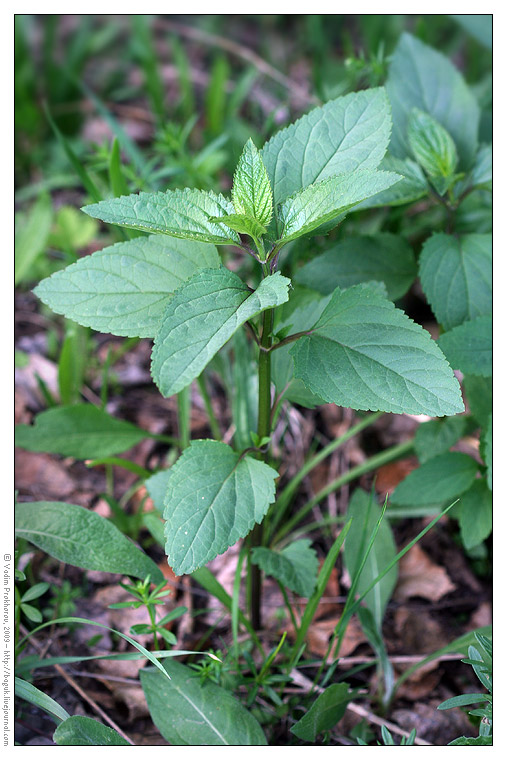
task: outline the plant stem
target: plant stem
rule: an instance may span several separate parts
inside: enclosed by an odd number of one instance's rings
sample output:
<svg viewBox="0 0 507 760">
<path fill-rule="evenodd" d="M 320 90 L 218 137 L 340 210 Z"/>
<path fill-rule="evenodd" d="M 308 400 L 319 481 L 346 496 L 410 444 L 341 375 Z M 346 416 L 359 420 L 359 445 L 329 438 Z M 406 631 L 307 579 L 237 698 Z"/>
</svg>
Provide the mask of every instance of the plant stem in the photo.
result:
<svg viewBox="0 0 507 760">
<path fill-rule="evenodd" d="M 296 513 L 278 532 L 272 540 L 272 545 L 276 545 L 285 536 L 321 501 L 331 493 L 339 488 L 364 474 L 376 469 L 381 466 L 408 454 L 412 451 L 414 445 L 413 440 L 411 440 L 392 447 L 371 457 L 363 463 L 353 468 L 336 479 L 323 488 Z"/>
<path fill-rule="evenodd" d="M 187 386 L 180 391 L 177 395 L 178 425 L 178 431 L 181 450 L 187 448 L 190 442 L 190 386 Z"/>
<path fill-rule="evenodd" d="M 219 424 L 213 409 L 210 396 L 206 384 L 204 374 L 201 374 L 197 379 L 199 390 L 207 412 L 210 429 L 215 440 L 220 441 L 222 440 L 222 436 Z"/>
<path fill-rule="evenodd" d="M 258 369 L 259 385 L 259 396 L 257 433 L 260 439 L 270 436 L 271 430 L 271 361 L 270 352 L 260 350 L 259 355 L 259 365 Z M 252 565 L 250 577 L 251 588 L 250 601 L 251 622 L 254 629 L 258 630 L 261 626 L 261 571 L 257 565 Z M 272 338 L 273 310 L 266 310 L 263 314 L 263 323 L 261 341 L 261 348 L 270 348 Z M 262 526 L 258 524 L 253 529 L 250 536 L 250 548 L 262 544 Z M 258 457 L 265 460 L 267 454 L 259 452 Z"/>
</svg>

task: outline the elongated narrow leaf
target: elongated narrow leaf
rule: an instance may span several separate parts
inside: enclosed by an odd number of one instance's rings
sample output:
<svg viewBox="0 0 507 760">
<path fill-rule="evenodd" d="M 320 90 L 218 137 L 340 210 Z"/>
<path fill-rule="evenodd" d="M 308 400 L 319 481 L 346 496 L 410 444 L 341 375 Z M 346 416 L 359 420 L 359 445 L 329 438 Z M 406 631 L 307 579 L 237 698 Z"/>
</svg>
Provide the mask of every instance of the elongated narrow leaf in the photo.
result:
<svg viewBox="0 0 507 760">
<path fill-rule="evenodd" d="M 410 154 L 407 136 L 408 120 L 413 108 L 418 108 L 430 114 L 450 133 L 456 145 L 461 166 L 466 168 L 470 166 L 473 160 L 477 146 L 479 119 L 479 108 L 475 99 L 460 73 L 446 57 L 408 33 L 403 33 L 390 63 L 388 79 L 386 86 L 392 108 L 393 128 L 390 150 L 394 155 L 403 158 Z"/>
<path fill-rule="evenodd" d="M 267 172 L 262 160 L 261 155 L 251 139 L 248 139 L 237 166 L 232 187 L 232 199 L 237 214 L 241 214 L 251 217 L 265 227 L 269 225 L 272 216 L 273 204 L 272 191 Z"/>
<path fill-rule="evenodd" d="M 322 107 L 316 108 L 288 127 L 280 131 L 266 143 L 262 150 L 262 155 L 271 183 L 275 208 L 287 198 L 307 186 L 335 175 L 360 169 L 375 169 L 383 157 L 388 144 L 391 128 L 390 107 L 383 87 L 347 95 L 328 102 Z"/>
<path fill-rule="evenodd" d="M 58 703 L 46 694 L 27 681 L 15 676 L 15 693 L 18 698 L 23 699 L 41 709 L 52 717 L 57 723 L 68 719 L 69 715 L 65 709 Z"/>
<path fill-rule="evenodd" d="M 225 268 L 204 270 L 193 277 L 179 289 L 167 308 L 155 340 L 152 356 L 152 375 L 162 394 L 168 397 L 185 387 L 199 374 L 218 351 L 231 337 L 238 328 L 252 317 L 266 309 L 279 305 L 288 300 L 288 288 L 290 281 L 278 273 L 264 279 L 255 292 L 251 292 L 245 283 L 234 273 Z"/>
<path fill-rule="evenodd" d="M 345 563 L 351 578 L 355 578 L 367 549 L 380 514 L 379 506 L 373 496 L 360 489 L 356 489 L 350 501 L 347 513 L 347 519 L 352 518 L 352 523 L 345 542 Z M 375 540 L 371 548 L 360 576 L 357 587 L 357 592 L 360 596 L 375 579 L 390 563 L 396 555 L 396 547 L 389 523 L 385 517 L 380 524 Z M 381 630 L 386 605 L 390 598 L 397 580 L 397 570 L 396 565 L 383 577 L 365 597 L 364 602 L 372 614 L 378 629 Z"/>
<path fill-rule="evenodd" d="M 486 539 L 490 535 L 492 528 L 492 493 L 484 478 L 474 481 L 472 485 L 460 498 L 459 522 L 461 535 L 464 545 L 467 550 L 472 548 Z"/>
<path fill-rule="evenodd" d="M 255 523 L 260 523 L 274 498 L 276 471 L 264 463 L 249 456 L 242 457 L 224 443 L 210 440 L 193 441 L 171 468 L 165 499 L 165 519 L 166 551 L 169 564 L 177 575 L 188 573 L 204 565 L 250 532 Z"/>
<path fill-rule="evenodd" d="M 281 207 L 279 217 L 281 228 L 280 240 L 285 243 L 307 234 L 342 214 L 363 200 L 387 189 L 401 179 L 399 175 L 389 172 L 382 172 L 363 169 L 322 180 L 308 186 L 285 200 Z"/>
<path fill-rule="evenodd" d="M 379 290 L 366 285 L 357 285 L 345 291 L 335 291 L 328 305 L 308 336 L 298 339 L 290 352 L 294 358 L 295 376 L 300 378 L 311 391 L 327 401 L 351 408 L 375 411 L 379 410 L 399 413 L 426 414 L 433 416 L 451 415 L 464 411 L 459 385 L 441 351 L 425 330 L 413 322 L 381 294 Z"/>
<path fill-rule="evenodd" d="M 163 737 L 174 746 L 226 746 L 263 745 L 267 744 L 264 734 L 258 722 L 228 690 L 222 688 L 208 679 L 204 682 L 196 676 L 195 671 L 180 663 L 172 661 L 163 664 L 171 680 L 166 679 L 162 674 L 151 669 L 140 671 L 141 682 L 152 719 Z"/>
<path fill-rule="evenodd" d="M 492 309 L 492 236 L 488 234 L 474 234 L 457 237 L 437 232 L 425 242 L 419 261 L 419 273 L 422 287 L 439 323 L 447 330 L 464 322 L 490 313 Z"/>
<path fill-rule="evenodd" d="M 288 589 L 303 597 L 309 597 L 313 592 L 316 582 L 318 570 L 318 559 L 315 551 L 310 548 L 312 542 L 308 539 L 302 539 L 292 543 L 280 551 L 274 551 L 265 547 L 255 547 L 252 551 L 252 561 L 256 564 L 268 575 L 272 576 Z"/>
<path fill-rule="evenodd" d="M 91 511 L 76 505 L 59 502 L 36 502 L 32 503 L 17 503 L 15 511 L 15 533 L 62 562 L 87 569 L 123 574 L 143 579 L 150 573 L 152 581 L 159 583 L 163 580 L 162 574 L 155 563 L 140 549 L 128 539 L 108 520 Z"/>
<path fill-rule="evenodd" d="M 30 451 L 38 451 L 58 454 L 84 459 L 89 459 L 108 456 L 125 451 L 151 434 L 126 421 L 115 419 L 104 411 L 90 404 L 77 404 L 68 407 L 62 406 L 42 412 L 35 419 L 35 425 L 17 425 L 15 435 L 15 445 Z"/>
<path fill-rule="evenodd" d="M 462 415 L 425 422 L 418 427 L 414 438 L 415 450 L 420 462 L 423 463 L 431 458 L 447 451 L 464 435 L 467 428 L 467 417 Z"/>
<path fill-rule="evenodd" d="M 332 293 L 337 287 L 346 288 L 361 283 L 373 281 L 385 282 L 389 299 L 395 300 L 404 295 L 412 284 L 417 274 L 417 269 L 414 255 L 408 243 L 399 236 L 387 233 L 382 233 L 373 236 L 349 237 L 329 247 L 324 254 L 316 257 L 298 271 L 294 279 L 298 283 L 326 295 Z"/>
<path fill-rule="evenodd" d="M 129 744 L 118 732 L 89 717 L 76 715 L 68 718 L 59 725 L 53 734 L 53 738 L 56 744 L 60 746 L 129 746 Z"/>
<path fill-rule="evenodd" d="M 481 316 L 457 326 L 440 337 L 439 344 L 452 367 L 463 372 L 487 377 L 492 375 L 492 315 L 487 316 Z"/>
<path fill-rule="evenodd" d="M 216 244 L 238 244 L 239 236 L 229 228 L 218 222 L 209 221 L 211 217 L 218 217 L 235 213 L 233 204 L 222 196 L 212 192 L 188 188 L 184 190 L 170 190 L 165 192 L 149 193 L 144 192 L 103 201 L 84 207 L 83 211 L 93 217 L 117 225 L 149 232 L 160 232 L 174 237 Z"/>
<path fill-rule="evenodd" d="M 42 281 L 34 290 L 35 294 L 55 312 L 98 331 L 123 336 L 154 337 L 168 302 L 179 287 L 201 268 L 219 268 L 220 259 L 215 246 L 198 242 L 167 238 L 162 235 L 152 235 L 117 244 L 82 258 L 76 263 Z"/>
<path fill-rule="evenodd" d="M 396 488 L 392 496 L 392 502 L 397 505 L 420 506 L 452 501 L 471 486 L 475 478 L 478 466 L 477 462 L 471 457 L 459 452 L 447 452 L 430 459 L 408 475 Z"/>
<path fill-rule="evenodd" d="M 456 168 L 458 159 L 455 145 L 453 139 L 444 127 L 428 113 L 415 107 L 409 116 L 407 130 L 407 139 L 413 155 L 429 176 L 438 180 L 440 185 L 437 189 L 442 194 L 447 190 L 453 174 Z"/>
<path fill-rule="evenodd" d="M 350 698 L 349 693 L 349 688 L 347 683 L 341 683 L 337 684 L 333 684 L 323 691 L 315 700 L 308 711 L 290 730 L 294 734 L 303 741 L 310 742 L 315 742 L 317 735 L 323 731 L 332 729 L 343 716 Z"/>
</svg>

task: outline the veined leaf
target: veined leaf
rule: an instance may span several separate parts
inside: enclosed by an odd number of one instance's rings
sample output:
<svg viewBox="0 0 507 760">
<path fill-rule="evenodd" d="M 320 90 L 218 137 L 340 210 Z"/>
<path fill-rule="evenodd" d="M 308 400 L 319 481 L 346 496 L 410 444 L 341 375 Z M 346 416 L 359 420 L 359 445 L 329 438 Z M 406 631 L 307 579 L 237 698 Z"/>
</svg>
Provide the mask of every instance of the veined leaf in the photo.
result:
<svg viewBox="0 0 507 760">
<path fill-rule="evenodd" d="M 407 130 L 407 139 L 413 155 L 430 177 L 438 180 L 438 192 L 442 194 L 447 190 L 456 168 L 458 159 L 455 145 L 451 136 L 441 124 L 429 114 L 415 107 L 409 116 Z"/>
<path fill-rule="evenodd" d="M 254 547 L 252 551 L 252 562 L 260 567 L 262 571 L 276 579 L 284 586 L 302 597 L 310 597 L 313 592 L 316 583 L 319 565 L 316 553 L 311 547 L 311 541 L 307 539 L 301 539 L 290 544 L 280 551 L 274 551 L 265 547 Z"/>
<path fill-rule="evenodd" d="M 294 281 L 325 295 L 332 293 L 337 287 L 346 288 L 361 283 L 373 281 L 385 282 L 389 299 L 396 300 L 406 293 L 417 275 L 417 269 L 414 255 L 410 246 L 402 237 L 388 233 L 382 233 L 372 236 L 352 237 L 346 238 L 329 247 L 324 254 L 314 258 L 297 272 Z"/>
<path fill-rule="evenodd" d="M 152 375 L 162 394 L 168 397 L 185 387 L 199 374 L 218 351 L 231 337 L 238 328 L 252 317 L 266 309 L 279 305 L 288 300 L 288 288 L 290 281 L 279 273 L 266 277 L 253 293 L 237 275 L 225 268 L 204 270 L 194 276 L 179 289 L 167 308 L 155 340 L 152 356 Z"/>
<path fill-rule="evenodd" d="M 474 481 L 478 467 L 477 463 L 471 456 L 458 452 L 447 452 L 430 459 L 414 470 L 397 486 L 392 496 L 393 505 L 422 506 L 451 501 L 468 489 Z"/>
<path fill-rule="evenodd" d="M 53 735 L 53 739 L 57 745 L 62 746 L 129 746 L 129 744 L 118 732 L 89 717 L 76 715 L 67 718 L 58 726 Z"/>
<path fill-rule="evenodd" d="M 382 172 L 363 169 L 332 177 L 308 186 L 285 200 L 280 208 L 279 219 L 281 228 L 280 241 L 285 243 L 307 234 L 324 224 L 333 220 L 339 215 L 347 211 L 359 202 L 389 188 L 402 178 L 398 175 L 390 172 Z"/>
<path fill-rule="evenodd" d="M 139 237 L 127 242 L 122 242 L 80 259 L 75 263 L 45 279 L 35 288 L 34 293 L 55 312 L 98 331 L 123 336 L 154 337 L 168 302 L 179 287 L 201 268 L 219 268 L 220 258 L 214 245 L 170 238 L 160 235 L 153 235 L 148 237 Z"/>
<path fill-rule="evenodd" d="M 481 316 L 457 326 L 442 335 L 438 342 L 452 367 L 473 375 L 492 376 L 492 315 L 487 316 Z"/>
<path fill-rule="evenodd" d="M 413 108 L 418 108 L 430 114 L 449 132 L 456 145 L 461 167 L 466 168 L 472 164 L 477 147 L 480 111 L 477 102 L 460 73 L 447 58 L 408 33 L 403 33 L 391 60 L 386 88 L 391 103 L 393 119 L 393 128 L 390 150 L 394 155 L 403 158 L 410 154 L 407 136 L 408 121 Z"/>
<path fill-rule="evenodd" d="M 290 730 L 301 740 L 314 743 L 318 734 L 326 730 L 331 730 L 344 715 L 348 703 L 351 698 L 349 694 L 349 687 L 347 683 L 337 683 L 326 688 L 315 700 L 308 711 Z"/>
<path fill-rule="evenodd" d="M 382 206 L 397 206 L 414 202 L 428 194 L 428 182 L 420 166 L 409 158 L 399 159 L 388 152 L 379 165 L 379 170 L 393 172 L 401 176 L 400 181 L 383 191 L 361 202 L 355 207 L 355 211 Z"/>
<path fill-rule="evenodd" d="M 105 457 L 125 451 L 151 435 L 145 431 L 126 421 L 117 419 L 91 404 L 76 404 L 67 407 L 63 406 L 47 410 L 36 416 L 34 425 L 17 425 L 15 433 L 15 445 L 30 451 L 39 451 L 75 457 L 79 459 L 94 459 L 100 457 Z"/>
<path fill-rule="evenodd" d="M 158 472 L 145 480 L 145 486 L 151 499 L 152 499 L 155 507 L 162 514 L 164 507 L 164 500 L 168 481 L 170 474 L 170 468 Z"/>
<path fill-rule="evenodd" d="M 290 352 L 294 358 L 294 372 L 311 391 L 326 401 L 357 409 L 438 416 L 451 415 L 464 411 L 459 385 L 441 351 L 425 330 L 411 320 L 382 295 L 378 289 L 365 285 L 357 285 L 345 291 L 335 291 L 328 305 L 308 335 L 298 339 Z"/>
<path fill-rule="evenodd" d="M 414 440 L 416 454 L 420 462 L 423 463 L 429 459 L 445 452 L 453 445 L 464 435 L 467 428 L 467 417 L 461 415 L 435 420 L 431 420 L 420 425 L 417 429 Z"/>
<path fill-rule="evenodd" d="M 419 273 L 422 287 L 439 323 L 447 330 L 464 322 L 490 313 L 492 309 L 492 236 L 488 234 L 481 235 L 473 234 L 460 237 L 439 233 L 425 241 L 419 262 Z"/>
<path fill-rule="evenodd" d="M 489 419 L 492 409 L 492 377 L 484 377 L 473 375 L 466 375 L 463 382 L 466 397 L 471 413 L 480 426 L 484 428 L 489 424 Z"/>
<path fill-rule="evenodd" d="M 377 88 L 346 95 L 313 110 L 288 127 L 281 130 L 263 146 L 262 155 L 273 190 L 273 200 L 275 208 L 287 198 L 307 186 L 333 176 L 362 169 L 375 169 L 385 154 L 391 132 L 391 117 L 389 103 L 384 88 Z"/>
<path fill-rule="evenodd" d="M 467 550 L 472 548 L 486 539 L 490 535 L 492 528 L 492 493 L 484 478 L 480 480 L 476 479 L 468 490 L 460 496 L 460 501 L 459 520 L 461 536 L 465 547 Z"/>
<path fill-rule="evenodd" d="M 345 562 L 352 580 L 358 571 L 381 512 L 374 497 L 358 487 L 354 492 L 347 511 L 347 520 L 352 518 L 352 524 L 345 541 Z M 375 539 L 360 575 L 356 591 L 360 595 L 390 563 L 396 555 L 396 546 L 388 520 L 384 517 L 380 525 Z M 372 614 L 378 629 L 381 630 L 386 605 L 390 598 L 397 580 L 397 568 L 395 565 L 374 587 L 365 597 L 364 602 Z"/>
<path fill-rule="evenodd" d="M 224 746 L 263 745 L 267 744 L 264 734 L 258 722 L 229 691 L 208 680 L 203 683 L 194 670 L 173 660 L 164 663 L 164 667 L 170 677 L 170 680 L 157 671 L 151 670 L 142 670 L 140 674 L 142 686 L 153 721 L 164 738 L 174 746 Z"/>
<path fill-rule="evenodd" d="M 247 234 L 255 238 L 259 238 L 266 234 L 267 230 L 260 222 L 244 214 L 231 214 L 221 218 L 222 222 L 235 231 L 242 234 Z"/>
<path fill-rule="evenodd" d="M 482 187 L 491 189 L 492 177 L 492 144 L 487 145 L 481 145 L 478 150 L 473 168 L 470 177 L 470 187 Z"/>
<path fill-rule="evenodd" d="M 152 581 L 158 583 L 163 580 L 163 575 L 155 563 L 140 549 L 117 529 L 113 523 L 94 512 L 80 506 L 59 502 L 16 503 L 15 514 L 15 533 L 41 549 L 53 557 L 68 564 L 86 569 L 117 573 L 143 579 L 150 573 Z"/>
<path fill-rule="evenodd" d="M 221 223 L 211 221 L 210 217 L 219 217 L 236 213 L 233 204 L 221 195 L 212 192 L 186 188 L 182 190 L 171 190 L 164 192 L 148 193 L 144 192 L 103 201 L 86 206 L 82 210 L 89 215 L 108 223 L 149 232 L 160 232 L 174 237 L 216 244 L 234 245 L 240 242 L 239 236 Z"/>
<path fill-rule="evenodd" d="M 244 148 L 235 172 L 232 190 L 232 198 L 236 214 L 245 215 L 259 222 L 263 227 L 267 227 L 271 221 L 273 205 L 272 191 L 267 172 L 262 160 L 261 155 L 251 139 L 249 139 Z"/>
<path fill-rule="evenodd" d="M 261 522 L 274 498 L 275 490 L 274 482 L 278 475 L 276 471 L 264 463 L 249 456 L 242 457 L 224 443 L 210 440 L 194 440 L 171 468 L 166 492 L 164 516 L 165 520 L 166 550 L 169 564 L 177 575 L 188 573 L 204 565 L 250 532 L 255 523 Z"/>
<path fill-rule="evenodd" d="M 15 693 L 18 698 L 23 699 L 41 709 L 49 715 L 58 723 L 69 718 L 67 711 L 58 703 L 46 694 L 38 689 L 31 683 L 25 680 L 15 676 L 14 680 L 15 688 Z"/>
</svg>

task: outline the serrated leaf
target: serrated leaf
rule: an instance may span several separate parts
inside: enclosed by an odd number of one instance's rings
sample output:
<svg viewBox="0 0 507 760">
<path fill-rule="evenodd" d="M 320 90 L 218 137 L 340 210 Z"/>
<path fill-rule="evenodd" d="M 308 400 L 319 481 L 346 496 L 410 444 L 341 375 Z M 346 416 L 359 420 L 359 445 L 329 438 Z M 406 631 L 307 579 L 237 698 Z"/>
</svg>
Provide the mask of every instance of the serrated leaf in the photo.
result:
<svg viewBox="0 0 507 760">
<path fill-rule="evenodd" d="M 453 368 L 475 375 L 492 376 L 492 315 L 488 316 L 481 316 L 457 326 L 442 335 L 438 341 L 439 345 Z"/>
<path fill-rule="evenodd" d="M 422 287 L 439 323 L 447 330 L 464 322 L 490 313 L 492 309 L 492 236 L 488 234 L 482 235 L 474 234 L 458 237 L 438 232 L 425 241 L 419 261 L 419 273 Z"/>
<path fill-rule="evenodd" d="M 80 259 L 74 264 L 44 280 L 34 289 L 34 293 L 55 312 L 98 331 L 123 336 L 154 337 L 168 302 L 179 287 L 201 268 L 219 268 L 220 258 L 214 245 L 170 238 L 160 235 L 153 235 L 148 237 L 139 237 L 127 242 L 122 242 Z"/>
<path fill-rule="evenodd" d="M 301 379 L 310 390 L 326 401 L 357 409 L 438 416 L 451 415 L 464 411 L 459 385 L 442 353 L 429 334 L 400 311 L 376 289 L 366 285 L 358 285 L 343 291 L 335 291 L 328 305 L 308 336 L 298 339 L 290 352 L 294 359 L 294 374 Z"/>
<path fill-rule="evenodd" d="M 76 505 L 59 502 L 36 502 L 32 503 L 17 503 L 15 511 L 15 533 L 41 549 L 51 556 L 68 564 L 86 569 L 117 573 L 143 579 L 150 573 L 152 581 L 158 583 L 163 581 L 163 575 L 155 563 L 140 549 L 120 532 L 113 523 L 94 512 Z"/>
<path fill-rule="evenodd" d="M 353 237 L 346 238 L 328 248 L 325 253 L 313 259 L 296 273 L 293 281 L 326 295 L 332 293 L 336 287 L 345 288 L 361 283 L 372 281 L 385 282 L 389 299 L 396 300 L 406 293 L 417 275 L 417 269 L 414 255 L 410 246 L 402 237 L 388 233 L 381 233 L 373 236 Z"/>
<path fill-rule="evenodd" d="M 328 102 L 324 106 L 316 108 L 286 128 L 281 130 L 263 146 L 262 155 L 273 190 L 273 200 L 275 208 L 287 198 L 307 186 L 336 175 L 361 169 L 375 169 L 383 158 L 388 144 L 391 128 L 390 106 L 384 88 L 377 88 L 347 95 Z"/>
<path fill-rule="evenodd" d="M 431 178 L 445 181 L 438 189 L 441 195 L 447 190 L 457 166 L 457 156 L 456 147 L 452 138 L 444 127 L 428 113 L 417 108 L 413 108 L 408 118 L 407 131 L 407 140 L 413 155 L 416 160 Z"/>
<path fill-rule="evenodd" d="M 492 145 L 480 145 L 470 176 L 470 187 L 482 187 L 491 189 L 492 177 Z"/>
<path fill-rule="evenodd" d="M 483 541 L 490 535 L 492 528 L 492 494 L 486 483 L 484 478 L 474 481 L 470 489 L 461 495 L 460 500 L 459 522 L 461 535 L 464 546 L 467 550 L 472 548 Z"/>
<path fill-rule="evenodd" d="M 232 199 L 236 213 L 241 215 L 245 215 L 259 222 L 263 227 L 267 227 L 271 221 L 273 206 L 272 191 L 267 172 L 260 153 L 250 138 L 246 143 L 236 169 L 233 182 L 232 193 Z"/>
<path fill-rule="evenodd" d="M 310 708 L 300 720 L 290 729 L 293 734 L 303 741 L 314 743 L 319 733 L 332 729 L 343 716 L 350 698 L 348 683 L 337 683 L 328 687 L 316 698 Z"/>
<path fill-rule="evenodd" d="M 164 500 L 168 481 L 170 474 L 170 467 L 169 469 L 163 470 L 153 475 L 146 480 L 145 481 L 145 486 L 149 495 L 153 501 L 155 508 L 162 514 L 164 507 Z"/>
<path fill-rule="evenodd" d="M 359 488 L 354 491 L 347 510 L 347 520 L 352 518 L 352 524 L 345 541 L 345 563 L 352 580 L 357 573 L 380 515 L 380 510 L 375 498 L 363 490 Z M 358 581 L 356 591 L 360 595 L 390 563 L 396 555 L 396 547 L 389 521 L 385 517 L 380 524 L 374 543 L 371 548 Z M 385 609 L 396 584 L 398 573 L 395 565 L 374 587 L 364 598 L 364 603 L 373 615 L 377 628 L 381 630 Z"/>
<path fill-rule="evenodd" d="M 450 742 L 449 742 L 448 746 L 488 746 L 492 745 L 492 736 L 480 736 L 475 737 L 466 737 L 462 736 Z"/>
<path fill-rule="evenodd" d="M 255 523 L 261 522 L 274 498 L 275 489 L 274 482 L 278 475 L 276 471 L 264 463 L 249 456 L 242 457 L 224 443 L 210 440 L 194 440 L 171 468 L 165 499 L 164 513 L 167 557 L 170 566 L 177 575 L 188 573 L 204 565 L 250 532 Z"/>
<path fill-rule="evenodd" d="M 238 235 L 224 224 L 211 221 L 211 217 L 219 217 L 235 213 L 233 204 L 221 195 L 213 192 L 187 188 L 183 190 L 169 190 L 165 192 L 148 193 L 144 192 L 107 200 L 86 206 L 82 210 L 90 216 L 112 224 L 149 232 L 159 232 L 178 238 L 193 240 L 200 242 L 227 245 L 236 245 L 240 240 Z"/>
<path fill-rule="evenodd" d="M 140 674 L 142 686 L 153 721 L 164 738 L 174 746 L 224 746 L 267 745 L 264 734 L 258 722 L 229 691 L 208 680 L 203 683 L 194 670 L 180 663 L 173 661 L 168 661 L 163 664 L 171 680 L 154 670 L 142 670 Z"/>
<path fill-rule="evenodd" d="M 420 462 L 423 463 L 433 457 L 445 452 L 453 445 L 464 435 L 467 428 L 467 418 L 462 415 L 429 421 L 420 425 L 417 429 L 414 440 L 415 451 Z"/>
<path fill-rule="evenodd" d="M 167 307 L 154 343 L 151 372 L 155 382 L 164 396 L 168 397 L 185 387 L 197 376 L 240 326 L 258 313 L 281 304 L 288 300 L 288 288 L 290 281 L 279 273 L 266 277 L 253 293 L 237 275 L 225 268 L 215 270 L 203 270 L 185 283 L 177 292 Z"/>
<path fill-rule="evenodd" d="M 89 717 L 76 715 L 67 718 L 58 726 L 53 735 L 54 742 L 59 746 L 130 746 L 128 742 L 116 731 Z"/>
<path fill-rule="evenodd" d="M 492 377 L 487 378 L 468 374 L 463 381 L 466 399 L 471 412 L 473 416 L 482 427 L 487 427 L 492 408 Z"/>
<path fill-rule="evenodd" d="M 476 476 L 478 464 L 471 456 L 458 452 L 449 452 L 433 457 L 411 472 L 396 488 L 392 496 L 392 504 L 410 506 L 420 506 L 431 505 L 444 502 L 450 502 L 470 488 Z"/>
<path fill-rule="evenodd" d="M 308 186 L 286 199 L 281 206 L 279 214 L 279 221 L 281 228 L 280 241 L 286 243 L 313 231 L 347 211 L 359 202 L 388 188 L 401 179 L 399 175 L 389 172 L 382 172 L 363 169 L 332 177 Z"/>
<path fill-rule="evenodd" d="M 361 202 L 355 208 L 356 212 L 363 209 L 389 205 L 396 206 L 411 203 L 427 195 L 429 191 L 428 182 L 420 166 L 409 158 L 397 158 L 388 152 L 379 165 L 378 170 L 397 173 L 401 178 L 398 182 L 389 188 Z"/>
<path fill-rule="evenodd" d="M 430 114 L 448 131 L 455 142 L 462 169 L 471 166 L 477 149 L 479 118 L 480 114 L 478 105 L 472 93 L 460 73 L 446 57 L 408 33 L 403 33 L 391 59 L 386 87 L 392 107 L 393 127 L 390 151 L 396 156 L 403 158 L 410 154 L 407 136 L 408 121 L 413 108 L 418 108 Z"/>
<path fill-rule="evenodd" d="M 237 232 L 243 234 L 247 234 L 255 238 L 259 238 L 266 234 L 267 230 L 260 222 L 244 214 L 233 214 L 222 217 L 223 223 Z"/>
<path fill-rule="evenodd" d="M 36 416 L 34 425 L 17 425 L 15 432 L 15 445 L 30 451 L 54 453 L 84 459 L 92 459 L 109 456 L 126 451 L 151 434 L 128 422 L 112 417 L 104 411 L 90 404 L 76 404 L 67 407 L 63 406 L 47 410 Z"/>
<path fill-rule="evenodd" d="M 305 597 L 310 597 L 315 587 L 319 565 L 316 552 L 311 547 L 311 541 L 307 539 L 301 539 L 290 544 L 280 551 L 276 551 L 263 547 L 253 547 L 251 558 L 253 563 L 259 566 L 263 572 L 275 578 L 284 586 L 300 596 Z"/>
</svg>

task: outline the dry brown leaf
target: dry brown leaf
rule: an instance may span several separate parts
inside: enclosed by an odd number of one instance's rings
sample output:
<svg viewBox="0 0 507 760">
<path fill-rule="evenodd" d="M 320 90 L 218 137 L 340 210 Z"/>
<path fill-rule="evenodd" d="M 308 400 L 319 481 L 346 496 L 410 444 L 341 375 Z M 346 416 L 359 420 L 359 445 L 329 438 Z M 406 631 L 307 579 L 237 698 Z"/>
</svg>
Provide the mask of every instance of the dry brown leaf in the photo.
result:
<svg viewBox="0 0 507 760">
<path fill-rule="evenodd" d="M 416 458 L 412 458 L 402 459 L 385 465 L 378 469 L 375 484 L 377 492 L 385 497 L 387 493 L 391 494 L 403 479 L 404 480 L 411 471 L 417 468 L 418 462 Z"/>
<path fill-rule="evenodd" d="M 413 597 L 420 597 L 434 601 L 438 601 L 447 594 L 455 590 L 456 586 L 450 579 L 445 569 L 433 562 L 420 546 L 416 543 L 399 562 L 399 574 L 398 581 L 393 597 L 398 601 L 403 601 Z"/>
<path fill-rule="evenodd" d="M 54 498 L 60 501 L 74 490 L 76 484 L 68 474 L 64 465 L 47 454 L 30 452 L 19 449 L 16 452 L 16 472 L 15 476 L 16 486 L 21 492 L 25 492 L 36 500 L 42 500 Z"/>
<path fill-rule="evenodd" d="M 324 658 L 328 649 L 330 638 L 339 620 L 339 616 L 313 623 L 310 627 L 306 638 L 308 649 L 311 653 L 320 657 Z M 339 653 L 343 657 L 350 655 L 356 649 L 358 645 L 368 641 L 357 619 L 352 617 L 347 627 Z M 294 637 L 294 631 L 289 628 L 288 633 L 289 637 Z M 331 662 L 334 658 L 331 655 L 327 660 Z"/>
<path fill-rule="evenodd" d="M 429 611 L 423 610 L 415 610 L 404 608 L 398 608 L 394 615 L 395 631 L 400 639 L 400 648 L 405 652 L 411 654 L 423 654 L 433 652 L 446 645 L 448 641 L 441 626 L 438 621 L 431 617 Z"/>
</svg>

